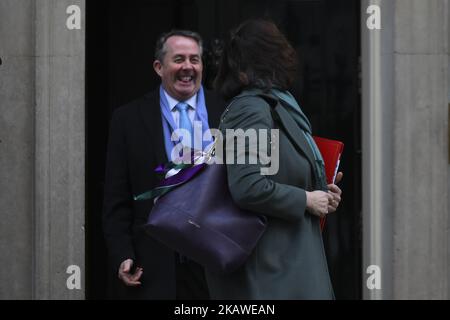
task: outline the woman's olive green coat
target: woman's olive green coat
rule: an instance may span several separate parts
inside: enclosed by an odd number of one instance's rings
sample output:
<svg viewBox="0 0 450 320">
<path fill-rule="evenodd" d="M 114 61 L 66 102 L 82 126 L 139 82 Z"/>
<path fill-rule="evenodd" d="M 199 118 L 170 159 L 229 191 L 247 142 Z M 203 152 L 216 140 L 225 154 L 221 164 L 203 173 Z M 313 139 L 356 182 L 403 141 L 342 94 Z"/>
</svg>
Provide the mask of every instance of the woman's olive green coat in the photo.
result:
<svg viewBox="0 0 450 320">
<path fill-rule="evenodd" d="M 265 176 L 260 174 L 261 164 L 227 164 L 227 172 L 229 189 L 233 198 L 238 205 L 256 213 L 265 215 L 268 221 L 267 228 L 245 265 L 233 273 L 225 275 L 216 274 L 206 271 L 206 276 L 212 299 L 333 299 L 334 295 L 329 275 L 318 218 L 306 212 L 306 191 L 312 191 L 314 183 L 312 165 L 314 159 L 310 147 L 298 128 L 290 132 L 294 139 L 290 141 L 284 130 L 279 130 L 279 170 L 275 175 Z M 270 105 L 261 97 L 256 95 L 262 92 L 255 89 L 250 91 L 245 91 L 236 98 L 222 116 L 220 128 L 225 135 L 226 129 L 264 129 L 268 130 L 279 127 L 272 117 Z M 248 139 L 246 144 L 248 152 Z"/>
</svg>

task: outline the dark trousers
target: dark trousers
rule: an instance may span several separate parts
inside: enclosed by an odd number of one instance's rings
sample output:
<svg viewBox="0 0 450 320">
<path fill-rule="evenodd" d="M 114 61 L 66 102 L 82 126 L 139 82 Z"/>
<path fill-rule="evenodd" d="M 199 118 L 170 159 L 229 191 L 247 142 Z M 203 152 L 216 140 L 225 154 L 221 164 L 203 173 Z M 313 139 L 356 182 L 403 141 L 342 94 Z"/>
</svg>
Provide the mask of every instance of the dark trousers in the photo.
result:
<svg viewBox="0 0 450 320">
<path fill-rule="evenodd" d="M 203 267 L 191 260 L 185 257 L 176 254 L 176 300 L 205 300 L 209 299 L 209 293 L 207 285 Z"/>
<path fill-rule="evenodd" d="M 146 279 L 142 278 L 143 286 L 135 287 L 128 287 L 124 285 L 122 281 L 117 278 L 117 271 L 110 270 L 108 277 L 108 299 L 142 300 L 153 299 L 161 300 L 172 299 L 176 297 L 177 300 L 205 300 L 209 299 L 209 294 L 204 273 L 203 267 L 191 260 L 175 254 L 175 293 L 173 287 L 165 285 L 163 280 L 152 278 L 151 273 L 144 271 Z M 157 287 L 149 288 L 148 283 L 153 283 L 159 281 Z M 142 265 L 138 263 L 135 265 Z"/>
</svg>

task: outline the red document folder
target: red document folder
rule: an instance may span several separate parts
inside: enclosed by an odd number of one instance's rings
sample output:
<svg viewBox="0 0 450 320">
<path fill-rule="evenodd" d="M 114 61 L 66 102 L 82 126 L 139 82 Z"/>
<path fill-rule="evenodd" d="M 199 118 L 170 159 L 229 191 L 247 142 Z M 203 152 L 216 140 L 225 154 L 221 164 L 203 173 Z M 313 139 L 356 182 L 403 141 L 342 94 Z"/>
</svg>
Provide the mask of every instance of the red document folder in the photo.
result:
<svg viewBox="0 0 450 320">
<path fill-rule="evenodd" d="M 328 139 L 320 137 L 314 136 L 315 142 L 320 151 L 324 161 L 326 174 L 327 184 L 332 184 L 335 180 L 339 165 L 344 146 L 342 142 L 335 140 Z M 325 223 L 326 218 L 321 218 L 320 221 L 321 230 L 323 230 Z"/>
</svg>

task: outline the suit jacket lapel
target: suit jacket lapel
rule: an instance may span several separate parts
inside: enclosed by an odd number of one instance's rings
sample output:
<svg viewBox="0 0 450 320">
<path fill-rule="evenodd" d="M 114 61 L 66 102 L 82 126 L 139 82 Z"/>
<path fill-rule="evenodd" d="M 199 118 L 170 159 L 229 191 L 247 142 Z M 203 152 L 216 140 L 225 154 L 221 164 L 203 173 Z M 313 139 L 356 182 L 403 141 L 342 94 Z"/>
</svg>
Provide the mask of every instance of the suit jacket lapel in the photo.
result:
<svg viewBox="0 0 450 320">
<path fill-rule="evenodd" d="M 140 106 L 140 110 L 143 120 L 148 131 L 154 147 L 154 155 L 158 164 L 168 163 L 168 159 L 166 154 L 164 142 L 164 138 L 162 122 L 162 117 L 160 103 L 159 92 L 156 91 L 148 94 L 144 97 L 144 103 Z"/>
</svg>

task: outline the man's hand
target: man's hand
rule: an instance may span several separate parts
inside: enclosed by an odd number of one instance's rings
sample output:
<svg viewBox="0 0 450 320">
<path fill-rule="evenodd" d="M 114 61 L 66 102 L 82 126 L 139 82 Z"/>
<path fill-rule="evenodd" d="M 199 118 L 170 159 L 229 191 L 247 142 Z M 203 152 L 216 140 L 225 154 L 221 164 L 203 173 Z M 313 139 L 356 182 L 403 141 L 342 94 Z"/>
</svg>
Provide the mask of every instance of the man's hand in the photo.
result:
<svg viewBox="0 0 450 320">
<path fill-rule="evenodd" d="M 335 184 L 339 183 L 342 180 L 343 174 L 342 172 L 339 172 L 336 177 L 335 182 L 334 184 L 329 184 L 328 187 L 328 194 L 331 195 L 330 202 L 329 200 L 328 207 L 328 213 L 331 213 L 336 211 L 341 199 L 342 190 Z"/>
<path fill-rule="evenodd" d="M 130 273 L 131 269 L 133 265 L 133 260 L 131 259 L 127 259 L 121 263 L 118 273 L 118 277 L 123 281 L 125 285 L 129 286 L 133 286 L 133 287 L 141 285 L 139 281 L 143 273 L 143 269 L 139 267 L 137 268 L 136 269 L 134 274 Z"/>
</svg>

